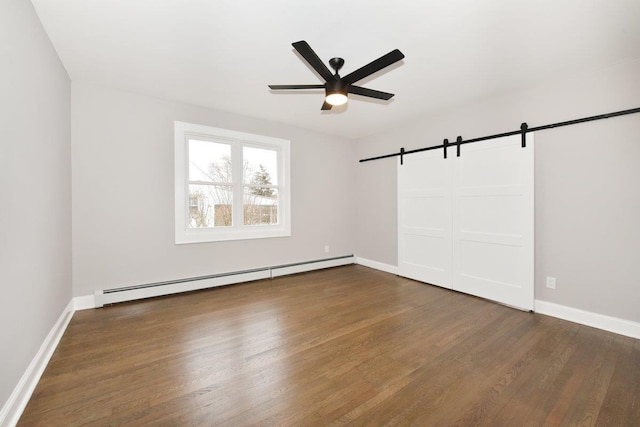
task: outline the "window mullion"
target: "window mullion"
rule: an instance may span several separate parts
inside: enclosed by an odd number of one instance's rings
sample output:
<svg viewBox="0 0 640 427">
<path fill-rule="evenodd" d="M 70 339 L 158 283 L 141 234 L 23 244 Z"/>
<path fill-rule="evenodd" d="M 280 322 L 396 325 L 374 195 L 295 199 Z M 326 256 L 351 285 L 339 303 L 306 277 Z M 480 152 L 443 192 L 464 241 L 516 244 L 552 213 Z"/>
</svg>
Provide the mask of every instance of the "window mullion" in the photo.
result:
<svg viewBox="0 0 640 427">
<path fill-rule="evenodd" d="M 238 229 L 243 227 L 243 201 L 244 197 L 243 174 L 243 162 L 244 164 L 243 155 L 242 144 L 237 142 L 232 144 L 232 173 L 233 195 L 233 209 L 232 213 L 233 219 L 233 226 Z"/>
</svg>

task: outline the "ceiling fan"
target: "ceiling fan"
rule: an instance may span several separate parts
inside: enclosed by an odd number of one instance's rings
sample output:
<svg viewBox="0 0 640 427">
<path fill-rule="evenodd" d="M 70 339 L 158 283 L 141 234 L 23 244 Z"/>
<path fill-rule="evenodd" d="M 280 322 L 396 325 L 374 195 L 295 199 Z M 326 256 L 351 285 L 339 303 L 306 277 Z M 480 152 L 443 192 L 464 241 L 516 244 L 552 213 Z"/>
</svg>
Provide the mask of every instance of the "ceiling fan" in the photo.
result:
<svg viewBox="0 0 640 427">
<path fill-rule="evenodd" d="M 341 105 L 347 102 L 348 93 L 379 99 L 388 100 L 395 94 L 370 89 L 359 86 L 353 84 L 378 71 L 404 58 L 404 54 L 396 49 L 341 78 L 338 73 L 344 64 L 344 59 L 336 57 L 329 60 L 329 64 L 335 71 L 334 75 L 320 59 L 307 42 L 303 40 L 291 44 L 320 76 L 325 80 L 325 84 L 287 85 L 268 85 L 271 90 L 320 89 L 325 89 L 325 100 L 320 110 L 329 110 L 334 106 Z"/>
</svg>

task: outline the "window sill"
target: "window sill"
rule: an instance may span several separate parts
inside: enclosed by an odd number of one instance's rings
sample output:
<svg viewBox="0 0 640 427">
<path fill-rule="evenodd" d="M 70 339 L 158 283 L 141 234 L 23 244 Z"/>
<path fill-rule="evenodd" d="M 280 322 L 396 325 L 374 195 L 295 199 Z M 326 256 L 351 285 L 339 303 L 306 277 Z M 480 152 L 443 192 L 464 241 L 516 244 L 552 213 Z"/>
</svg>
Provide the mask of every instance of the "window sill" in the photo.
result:
<svg viewBox="0 0 640 427">
<path fill-rule="evenodd" d="M 176 232 L 175 241 L 176 244 L 182 244 L 201 243 L 238 240 L 258 239 L 269 238 L 290 237 L 291 233 L 290 229 L 280 226 L 256 226 L 256 228 L 249 227 L 239 230 L 231 227 L 225 230 L 217 229 L 202 229 L 180 230 Z"/>
</svg>

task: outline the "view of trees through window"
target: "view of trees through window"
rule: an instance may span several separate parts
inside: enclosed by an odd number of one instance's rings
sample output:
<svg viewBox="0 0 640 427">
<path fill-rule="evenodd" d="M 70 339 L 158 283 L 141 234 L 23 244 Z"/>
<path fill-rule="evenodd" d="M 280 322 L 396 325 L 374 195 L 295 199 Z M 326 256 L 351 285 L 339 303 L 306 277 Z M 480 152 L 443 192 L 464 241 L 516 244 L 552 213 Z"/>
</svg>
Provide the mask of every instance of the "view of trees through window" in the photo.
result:
<svg viewBox="0 0 640 427">
<path fill-rule="evenodd" d="M 228 227 L 233 225 L 233 207 L 234 197 L 242 197 L 244 225 L 259 225 L 278 224 L 277 156 L 277 151 L 243 146 L 242 181 L 242 194 L 234 193 L 233 176 L 233 165 L 228 146 L 206 141 L 190 141 L 190 145 L 189 170 L 189 228 L 216 227 Z M 211 143 L 222 147 L 211 148 Z"/>
</svg>

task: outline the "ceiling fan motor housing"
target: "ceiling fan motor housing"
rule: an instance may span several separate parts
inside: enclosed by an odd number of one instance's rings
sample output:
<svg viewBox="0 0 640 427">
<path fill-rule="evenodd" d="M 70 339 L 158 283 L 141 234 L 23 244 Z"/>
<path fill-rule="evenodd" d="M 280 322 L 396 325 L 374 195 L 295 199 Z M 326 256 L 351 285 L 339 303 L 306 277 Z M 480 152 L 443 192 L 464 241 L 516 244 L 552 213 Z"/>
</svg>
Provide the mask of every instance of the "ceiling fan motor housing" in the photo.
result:
<svg viewBox="0 0 640 427">
<path fill-rule="evenodd" d="M 340 93 L 346 95 L 348 91 L 348 85 L 341 79 L 333 79 L 335 80 L 330 80 L 326 82 L 326 95 L 334 94 L 335 93 Z"/>
</svg>

